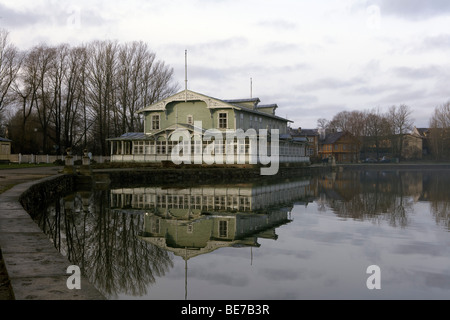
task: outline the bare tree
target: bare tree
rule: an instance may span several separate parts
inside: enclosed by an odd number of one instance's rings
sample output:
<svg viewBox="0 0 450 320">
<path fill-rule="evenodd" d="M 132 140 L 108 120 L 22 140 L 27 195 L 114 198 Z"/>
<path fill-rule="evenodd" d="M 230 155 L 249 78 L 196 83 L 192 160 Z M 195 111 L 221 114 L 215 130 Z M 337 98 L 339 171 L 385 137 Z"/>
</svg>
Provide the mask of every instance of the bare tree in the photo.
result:
<svg viewBox="0 0 450 320">
<path fill-rule="evenodd" d="M 358 111 L 342 111 L 335 115 L 332 120 L 328 123 L 328 127 L 337 131 L 343 132 L 344 131 L 350 132 L 353 135 L 358 138 L 362 136 L 364 130 L 365 120 L 365 116 L 364 112 Z"/>
<path fill-rule="evenodd" d="M 413 127 L 413 121 L 411 117 L 412 112 L 409 106 L 403 104 L 397 107 L 396 105 L 390 107 L 386 116 L 390 124 L 390 128 L 392 137 L 391 140 L 392 140 L 393 154 L 401 158 L 403 149 L 404 135 L 411 131 Z"/>
<path fill-rule="evenodd" d="M 39 130 L 40 148 L 43 152 L 52 152 L 57 145 L 57 153 L 63 152 L 66 146 L 78 151 L 87 147 L 94 153 L 105 155 L 109 153 L 106 139 L 128 132 L 143 130 L 143 124 L 136 111 L 175 93 L 178 89 L 178 84 L 173 84 L 173 70 L 157 59 L 155 53 L 149 50 L 148 45 L 142 42 L 135 42 L 120 44 L 116 41 L 97 41 L 73 48 L 66 44 L 56 46 L 38 45 L 26 52 L 20 52 L 7 42 L 7 32 L 0 30 L 0 119 L 4 118 L 2 112 L 8 106 L 9 115 L 14 115 L 14 124 L 20 123 L 21 134 L 15 130 L 17 146 L 24 145 L 22 140 L 31 135 L 24 132 L 31 129 L 27 123 L 33 114 L 33 126 L 37 126 L 34 130 Z"/>
<path fill-rule="evenodd" d="M 27 52 L 17 78 L 15 80 L 12 86 L 16 99 L 16 103 L 21 111 L 21 116 L 22 122 L 21 127 L 22 133 L 18 138 L 19 145 L 24 142 L 26 123 L 38 103 L 38 99 L 42 93 L 42 87 L 45 75 L 49 67 L 50 57 L 47 49 L 43 44 L 34 48 L 29 52 Z"/>
<path fill-rule="evenodd" d="M 88 103 L 90 106 L 91 115 L 95 119 L 94 136 L 100 147 L 96 151 L 103 155 L 107 155 L 108 147 L 106 140 L 111 134 L 110 130 L 112 126 L 112 110 L 115 100 L 115 83 L 117 68 L 117 63 L 118 43 L 110 41 L 95 41 L 87 47 L 89 59 L 87 63 L 87 83 L 86 91 Z"/>
<path fill-rule="evenodd" d="M 438 107 L 436 107 L 433 115 L 430 120 L 430 145 L 435 158 L 438 160 L 445 160 L 450 159 L 450 101 Z"/>
<path fill-rule="evenodd" d="M 387 118 L 382 114 L 378 108 L 371 111 L 367 112 L 366 117 L 366 124 L 364 132 L 365 140 L 365 149 L 375 149 L 377 160 L 380 156 L 380 153 L 382 148 L 386 146 L 385 144 L 389 131 L 389 122 Z"/>
<path fill-rule="evenodd" d="M 11 87 L 16 78 L 20 68 L 22 61 L 23 57 L 15 46 L 14 46 L 9 42 L 8 38 L 9 32 L 3 29 L 0 29 L 0 113 L 4 110 L 5 106 L 9 105 L 13 99 Z"/>
</svg>

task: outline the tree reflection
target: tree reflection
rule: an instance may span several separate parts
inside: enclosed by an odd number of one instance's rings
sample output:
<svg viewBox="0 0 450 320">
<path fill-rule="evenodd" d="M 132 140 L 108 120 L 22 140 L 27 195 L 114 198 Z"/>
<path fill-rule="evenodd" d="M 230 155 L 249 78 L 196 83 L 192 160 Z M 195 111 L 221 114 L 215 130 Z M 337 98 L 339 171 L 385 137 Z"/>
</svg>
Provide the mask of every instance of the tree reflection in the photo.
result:
<svg viewBox="0 0 450 320">
<path fill-rule="evenodd" d="M 35 219 L 43 231 L 48 234 L 58 250 L 72 262 L 80 267 L 92 283 L 108 298 L 114 298 L 121 292 L 128 295 L 139 296 L 146 294 L 147 288 L 155 282 L 155 277 L 163 276 L 173 265 L 172 256 L 164 250 L 146 242 L 140 241 L 138 237 L 143 221 L 143 215 L 114 211 L 109 208 L 109 193 L 104 191 L 96 191 L 94 192 L 79 192 L 56 201 L 48 210 L 46 214 L 40 214 Z"/>
<path fill-rule="evenodd" d="M 444 226 L 446 229 L 450 231 L 450 201 L 449 196 L 450 176 L 450 171 L 442 171 L 437 175 L 428 174 L 424 175 L 424 192 L 420 200 L 424 201 L 428 201 L 430 204 L 430 210 L 432 214 L 435 219 L 437 224 Z"/>
<path fill-rule="evenodd" d="M 381 171 L 344 171 L 322 176 L 319 182 L 319 194 L 324 195 L 326 205 L 334 211 L 339 217 L 346 218 L 351 218 L 357 220 L 370 220 L 377 224 L 386 221 L 392 226 L 406 227 L 409 223 L 409 216 L 413 211 L 414 202 L 421 198 L 423 191 L 423 172 Z"/>
<path fill-rule="evenodd" d="M 114 298 L 121 294 L 136 296 L 144 296 L 157 277 L 163 277 L 174 265 L 173 260 L 176 254 L 184 259 L 213 251 L 224 246 L 258 246 L 256 239 L 260 237 L 276 239 L 275 228 L 290 221 L 290 209 L 296 204 L 309 202 L 314 198 L 319 211 L 332 210 L 339 218 L 371 221 L 376 224 L 386 223 L 392 226 L 402 228 L 409 225 L 416 201 L 425 201 L 429 203 L 431 212 L 437 223 L 450 230 L 450 205 L 448 191 L 450 183 L 450 171 L 362 171 L 344 170 L 297 181 L 293 179 L 271 184 L 227 184 L 216 188 L 204 186 L 183 188 L 179 187 L 156 186 L 105 190 L 80 191 L 57 200 L 45 211 L 37 215 L 35 219 L 43 231 L 48 234 L 58 250 L 74 264 L 78 265 L 93 284 L 108 298 Z"/>
</svg>

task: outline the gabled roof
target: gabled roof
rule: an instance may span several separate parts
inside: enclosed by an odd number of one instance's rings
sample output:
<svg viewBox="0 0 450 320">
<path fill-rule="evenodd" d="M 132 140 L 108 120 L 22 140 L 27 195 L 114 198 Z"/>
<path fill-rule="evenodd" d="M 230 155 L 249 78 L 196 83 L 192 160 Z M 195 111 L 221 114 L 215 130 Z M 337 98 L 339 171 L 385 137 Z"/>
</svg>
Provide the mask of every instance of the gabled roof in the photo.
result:
<svg viewBox="0 0 450 320">
<path fill-rule="evenodd" d="M 297 129 L 291 128 L 290 130 L 290 134 L 293 136 L 301 137 L 312 136 L 318 136 L 319 134 L 318 129 Z"/>
<path fill-rule="evenodd" d="M 252 102 L 252 103 L 256 104 L 260 102 L 260 99 L 258 98 L 250 98 L 246 99 L 241 99 L 221 100 L 227 103 L 233 104 L 248 103 Z"/>
<path fill-rule="evenodd" d="M 344 136 L 347 132 L 335 132 L 333 133 L 327 134 L 327 135 L 324 140 L 321 141 L 322 144 L 332 144 L 339 140 L 340 138 Z"/>
<path fill-rule="evenodd" d="M 227 100 L 223 100 L 215 98 L 189 90 L 183 90 L 178 93 L 164 99 L 156 103 L 141 109 L 136 112 L 141 113 L 149 111 L 165 111 L 168 104 L 175 101 L 181 102 L 184 101 L 202 101 L 206 103 L 208 109 L 233 108 L 231 109 L 241 110 L 264 116 L 273 118 L 279 120 L 290 122 L 294 122 L 293 121 L 274 115 L 263 112 L 256 109 L 249 108 L 239 104 L 240 103 L 245 103 L 252 102 L 256 105 L 260 101 L 259 98 L 241 99 Z"/>
<path fill-rule="evenodd" d="M 429 128 L 416 128 L 418 132 L 422 137 L 423 137 L 427 135 L 425 134 L 429 132 Z"/>
</svg>

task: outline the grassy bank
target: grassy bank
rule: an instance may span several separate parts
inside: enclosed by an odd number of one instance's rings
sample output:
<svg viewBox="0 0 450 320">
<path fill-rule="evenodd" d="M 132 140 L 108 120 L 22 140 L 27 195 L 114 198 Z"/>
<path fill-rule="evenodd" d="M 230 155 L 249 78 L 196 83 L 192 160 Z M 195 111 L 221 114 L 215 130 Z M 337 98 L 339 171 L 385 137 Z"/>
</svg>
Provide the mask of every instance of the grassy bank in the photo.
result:
<svg viewBox="0 0 450 320">
<path fill-rule="evenodd" d="M 54 164 L 48 164 L 44 163 L 36 164 L 27 164 L 10 163 L 8 164 L 0 164 L 0 170 L 5 169 L 14 169 L 27 168 L 46 167 L 50 167 L 57 166 Z"/>
</svg>

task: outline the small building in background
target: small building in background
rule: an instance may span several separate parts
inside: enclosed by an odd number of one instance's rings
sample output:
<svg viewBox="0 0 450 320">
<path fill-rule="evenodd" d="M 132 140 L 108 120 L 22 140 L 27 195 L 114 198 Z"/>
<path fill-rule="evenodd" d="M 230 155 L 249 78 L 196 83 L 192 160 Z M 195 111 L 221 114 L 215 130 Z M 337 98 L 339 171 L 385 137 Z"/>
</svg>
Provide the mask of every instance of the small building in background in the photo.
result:
<svg viewBox="0 0 450 320">
<path fill-rule="evenodd" d="M 306 151 L 306 156 L 310 157 L 312 162 L 316 159 L 317 161 L 319 158 L 319 141 L 320 135 L 318 129 L 304 129 L 300 127 L 296 129 L 292 128 L 290 130 L 290 134 L 292 137 L 299 138 L 306 138 L 307 142 Z"/>
<path fill-rule="evenodd" d="M 11 150 L 11 145 L 12 141 L 8 139 L 1 137 L 0 138 L 0 162 L 9 162 L 10 158 Z"/>
<path fill-rule="evenodd" d="M 358 162 L 359 158 L 360 148 L 360 143 L 358 139 L 353 135 L 346 131 L 344 132 L 337 132 L 327 133 L 323 138 L 319 140 L 319 155 L 321 159 L 328 159 L 333 156 L 336 162 L 345 163 L 354 163 Z"/>
</svg>

